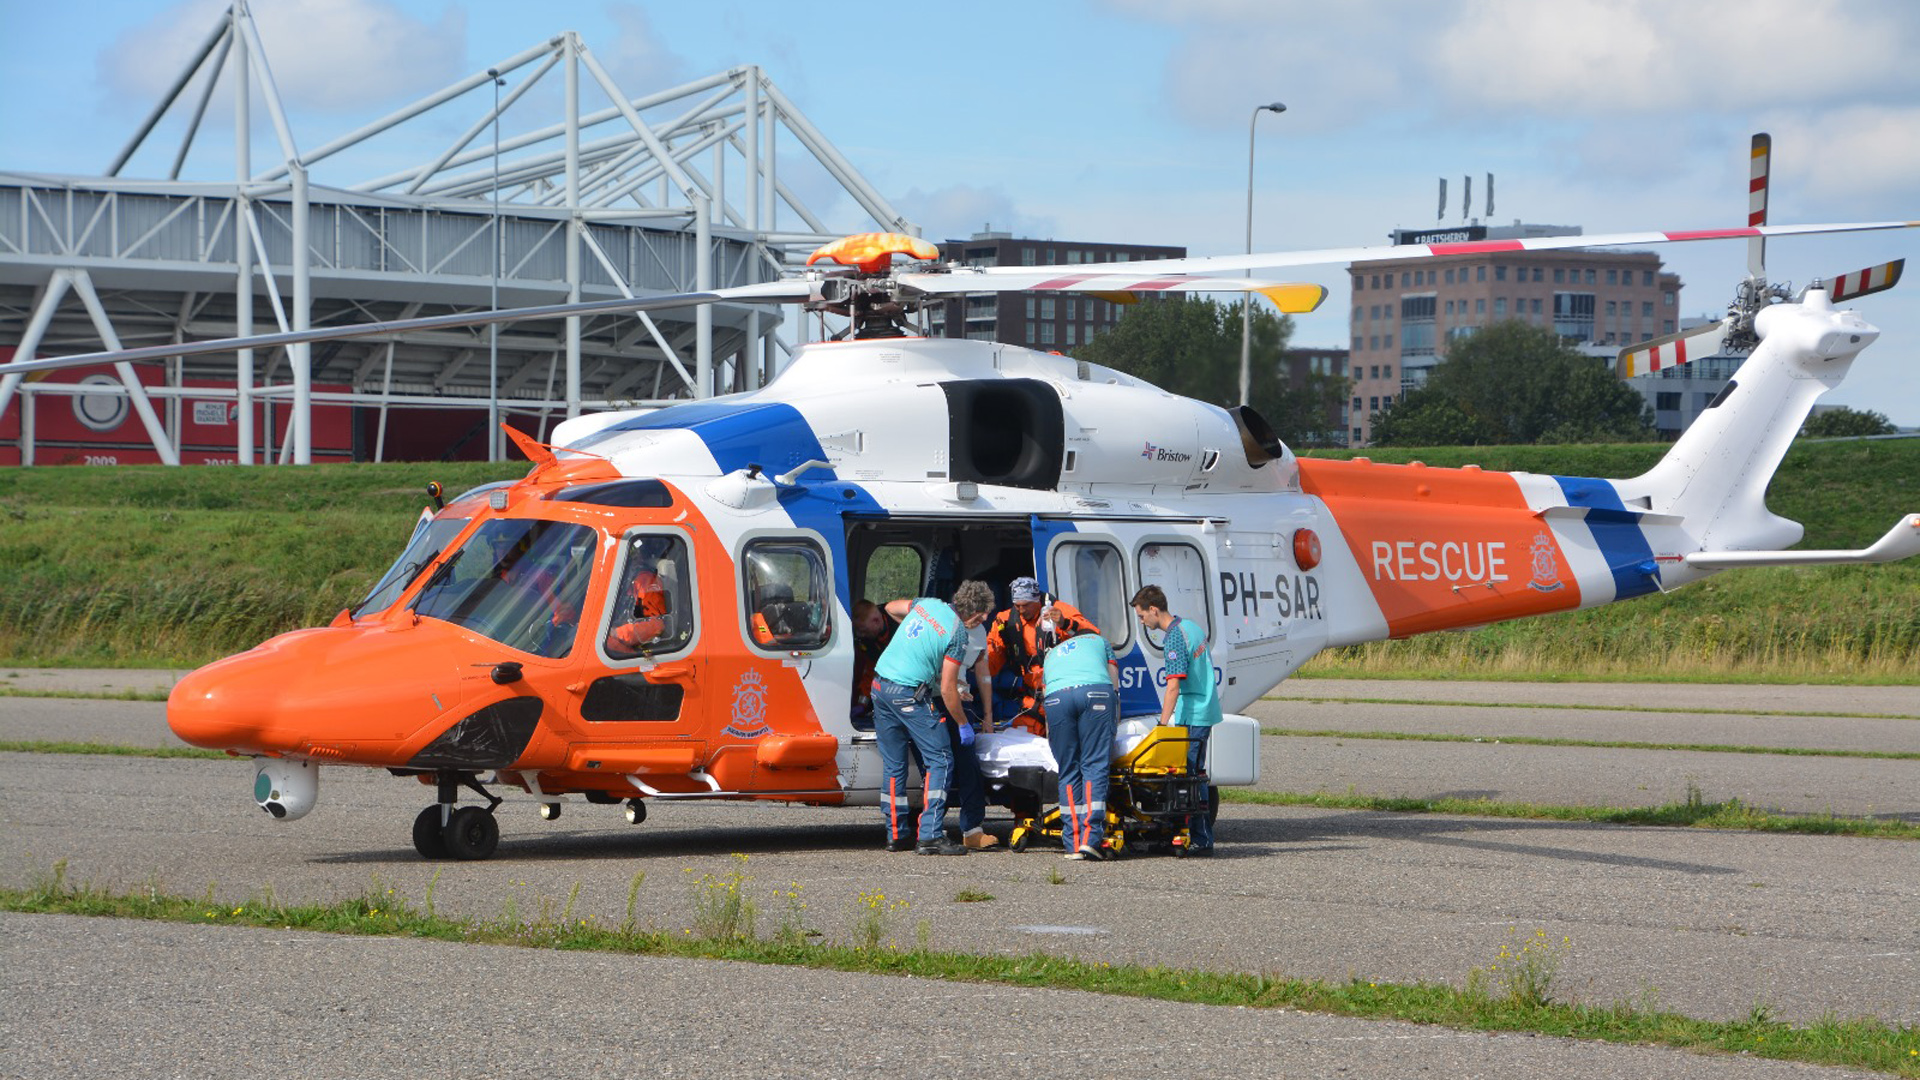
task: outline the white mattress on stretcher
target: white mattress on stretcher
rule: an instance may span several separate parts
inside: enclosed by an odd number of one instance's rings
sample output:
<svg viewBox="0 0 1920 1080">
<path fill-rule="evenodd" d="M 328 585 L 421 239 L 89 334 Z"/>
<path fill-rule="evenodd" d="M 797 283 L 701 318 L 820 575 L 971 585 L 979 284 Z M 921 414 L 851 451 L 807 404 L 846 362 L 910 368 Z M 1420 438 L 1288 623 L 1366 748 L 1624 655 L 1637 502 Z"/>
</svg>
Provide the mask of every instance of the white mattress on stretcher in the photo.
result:
<svg viewBox="0 0 1920 1080">
<path fill-rule="evenodd" d="M 973 748 L 979 761 L 982 775 L 993 780 L 1006 777 L 1010 768 L 1017 766 L 1034 766 L 1057 773 L 1058 767 L 1047 740 L 1028 731 L 1016 728 L 1003 731 L 978 734 Z M 1156 724 L 1158 717 L 1143 717 L 1122 721 L 1117 727 L 1112 750 L 1113 757 L 1117 758 L 1131 752 Z"/>
</svg>

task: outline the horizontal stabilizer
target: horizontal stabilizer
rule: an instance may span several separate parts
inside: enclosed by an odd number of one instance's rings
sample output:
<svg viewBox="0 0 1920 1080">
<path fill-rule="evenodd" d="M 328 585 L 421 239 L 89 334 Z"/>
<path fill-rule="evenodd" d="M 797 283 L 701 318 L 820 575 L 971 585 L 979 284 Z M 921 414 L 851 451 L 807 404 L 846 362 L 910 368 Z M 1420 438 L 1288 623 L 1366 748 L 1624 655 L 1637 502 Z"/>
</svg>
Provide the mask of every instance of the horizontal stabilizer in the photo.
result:
<svg viewBox="0 0 1920 1080">
<path fill-rule="evenodd" d="M 1685 364 L 1694 359 L 1715 354 L 1720 351 L 1729 333 L 1729 327 L 1723 322 L 1703 326 L 1643 342 L 1620 351 L 1616 369 L 1619 377 L 1626 378 L 1642 375 Z"/>
<path fill-rule="evenodd" d="M 1849 301 L 1864 296 L 1893 288 L 1899 282 L 1904 265 L 1904 258 L 1837 276 L 1832 279 L 1830 287 L 1830 299 L 1835 302 Z"/>
<path fill-rule="evenodd" d="M 1688 566 L 1706 569 L 1763 566 L 1887 563 L 1908 558 L 1920 553 L 1920 514 L 1909 514 L 1870 548 L 1855 550 L 1721 551 L 1694 552 L 1683 557 Z"/>
</svg>

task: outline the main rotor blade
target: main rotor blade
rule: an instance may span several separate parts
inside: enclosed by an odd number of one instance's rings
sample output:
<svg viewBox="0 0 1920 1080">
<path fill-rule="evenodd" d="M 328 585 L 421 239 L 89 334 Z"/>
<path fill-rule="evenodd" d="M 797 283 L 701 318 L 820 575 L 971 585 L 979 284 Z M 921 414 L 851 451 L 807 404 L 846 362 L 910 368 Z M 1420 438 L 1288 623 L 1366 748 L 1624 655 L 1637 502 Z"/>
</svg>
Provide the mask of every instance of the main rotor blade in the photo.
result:
<svg viewBox="0 0 1920 1080">
<path fill-rule="evenodd" d="M 603 314 L 619 314 L 697 306 L 725 301 L 781 303 L 803 302 L 814 295 L 815 284 L 804 279 L 791 279 L 701 292 L 484 311 L 314 329 L 309 330 L 151 346 L 111 352 L 100 352 L 0 363 L 0 376 L 119 362 L 129 362 L 284 346 L 302 343 L 381 336 L 418 331 L 457 328 L 534 319 Z"/>
<path fill-rule="evenodd" d="M 1119 271 L 1141 275 L 1201 274 L 1338 263 L 1353 263 L 1499 252 L 1623 246 L 1713 240 L 1920 228 L 1920 221 L 1896 221 L 1770 226 L 1674 231 L 1656 231 L 1365 247 L 1193 257 L 1120 263 L 971 268 L 974 273 L 991 276 L 1045 274 L 1063 276 Z"/>
<path fill-rule="evenodd" d="M 1182 292 L 1256 292 L 1268 297 L 1283 313 L 1306 313 L 1315 310 L 1327 296 L 1327 289 L 1319 284 L 1278 282 L 1252 279 L 1128 273 L 1086 273 L 1062 274 L 1027 271 L 988 276 L 971 267 L 955 267 L 948 273 L 909 272 L 897 274 L 897 282 L 925 295 L 940 296 L 1021 291 L 1077 292 L 1101 295 Z"/>
</svg>

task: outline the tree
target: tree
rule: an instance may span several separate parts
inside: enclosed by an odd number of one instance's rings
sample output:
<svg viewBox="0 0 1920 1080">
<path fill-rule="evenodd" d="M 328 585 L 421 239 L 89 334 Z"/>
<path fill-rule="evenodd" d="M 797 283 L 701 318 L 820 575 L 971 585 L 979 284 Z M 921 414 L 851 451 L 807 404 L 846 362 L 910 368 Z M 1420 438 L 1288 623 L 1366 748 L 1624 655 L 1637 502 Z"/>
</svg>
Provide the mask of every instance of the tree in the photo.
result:
<svg viewBox="0 0 1920 1080">
<path fill-rule="evenodd" d="M 1652 438 L 1651 414 L 1641 396 L 1599 361 L 1575 351 L 1548 329 L 1508 320 L 1453 342 L 1443 363 L 1434 368 L 1425 386 L 1409 392 L 1374 419 L 1375 445 L 1463 445 L 1613 442 Z"/>
<path fill-rule="evenodd" d="M 1207 298 L 1173 296 L 1148 299 L 1128 307 L 1117 324 L 1074 351 L 1075 358 L 1120 370 L 1174 393 L 1228 408 L 1237 405 L 1242 321 L 1241 303 L 1226 304 Z M 1250 354 L 1250 403 L 1289 445 L 1324 445 L 1332 443 L 1339 428 L 1329 422 L 1348 392 L 1345 378 L 1310 373 L 1299 388 L 1291 386 L 1280 367 L 1294 327 L 1291 319 L 1262 304 L 1254 306 Z"/>
<path fill-rule="evenodd" d="M 1896 429 L 1887 416 L 1876 411 L 1858 411 L 1842 406 L 1811 416 L 1801 430 L 1801 435 L 1818 438 L 1849 437 L 1894 434 Z"/>
</svg>

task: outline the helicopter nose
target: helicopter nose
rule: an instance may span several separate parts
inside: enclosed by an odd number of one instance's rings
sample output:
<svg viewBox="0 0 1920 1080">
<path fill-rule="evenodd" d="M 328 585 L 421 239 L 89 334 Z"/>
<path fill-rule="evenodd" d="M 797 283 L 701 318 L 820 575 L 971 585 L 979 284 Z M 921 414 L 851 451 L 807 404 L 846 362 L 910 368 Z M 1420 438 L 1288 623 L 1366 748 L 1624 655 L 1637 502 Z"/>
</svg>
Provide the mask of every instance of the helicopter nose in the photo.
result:
<svg viewBox="0 0 1920 1080">
<path fill-rule="evenodd" d="M 254 685 L 258 680 L 229 660 L 196 670 L 178 681 L 168 698 L 166 720 L 175 735 L 190 745 L 246 753 L 264 750 L 262 734 L 270 715 L 270 699 L 259 692 L 262 688 Z"/>
</svg>

